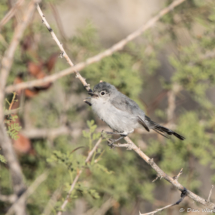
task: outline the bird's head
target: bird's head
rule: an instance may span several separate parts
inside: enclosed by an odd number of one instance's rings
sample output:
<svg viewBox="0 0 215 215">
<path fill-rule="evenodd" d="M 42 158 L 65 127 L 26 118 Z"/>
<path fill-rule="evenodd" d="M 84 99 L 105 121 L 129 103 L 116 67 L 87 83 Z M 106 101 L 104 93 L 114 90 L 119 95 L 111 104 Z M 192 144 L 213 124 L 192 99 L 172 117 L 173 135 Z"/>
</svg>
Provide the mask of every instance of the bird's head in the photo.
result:
<svg viewBox="0 0 215 215">
<path fill-rule="evenodd" d="M 90 96 L 91 94 L 91 99 L 94 99 L 105 100 L 103 101 L 107 100 L 118 92 L 116 88 L 112 85 L 108 83 L 104 82 L 100 82 L 100 83 L 94 86 L 93 91 L 88 93 Z"/>
</svg>

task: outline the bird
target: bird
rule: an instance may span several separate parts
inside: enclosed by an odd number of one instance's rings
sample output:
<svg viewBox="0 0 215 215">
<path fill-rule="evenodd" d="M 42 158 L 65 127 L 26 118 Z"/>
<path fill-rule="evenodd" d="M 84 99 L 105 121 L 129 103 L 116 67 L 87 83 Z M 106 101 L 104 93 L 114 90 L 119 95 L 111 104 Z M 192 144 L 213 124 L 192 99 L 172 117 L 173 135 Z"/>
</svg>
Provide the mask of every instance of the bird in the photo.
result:
<svg viewBox="0 0 215 215">
<path fill-rule="evenodd" d="M 168 139 L 167 135 L 173 135 L 182 141 L 186 138 L 172 130 L 158 124 L 150 119 L 138 105 L 137 103 L 116 89 L 116 87 L 106 82 L 101 82 L 94 86 L 92 91 L 88 92 L 90 101 L 84 101 L 91 106 L 93 110 L 99 117 L 102 120 L 114 131 L 105 133 L 112 134 L 119 134 L 120 138 L 111 140 L 111 144 L 125 137 L 131 133 L 137 128 L 142 126 L 146 131 L 150 132 L 151 129 Z"/>
</svg>

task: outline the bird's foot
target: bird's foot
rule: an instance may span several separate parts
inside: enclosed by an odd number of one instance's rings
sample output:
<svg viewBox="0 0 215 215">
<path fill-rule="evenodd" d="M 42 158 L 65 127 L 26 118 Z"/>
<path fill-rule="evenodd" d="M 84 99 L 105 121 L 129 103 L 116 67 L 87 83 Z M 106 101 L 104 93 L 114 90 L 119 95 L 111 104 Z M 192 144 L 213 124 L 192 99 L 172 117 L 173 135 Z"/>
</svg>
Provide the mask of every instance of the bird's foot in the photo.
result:
<svg viewBox="0 0 215 215">
<path fill-rule="evenodd" d="M 107 144 L 108 142 L 108 146 L 111 148 L 114 148 L 115 146 L 115 144 L 114 143 L 118 141 L 113 139 L 108 139 Z"/>
</svg>

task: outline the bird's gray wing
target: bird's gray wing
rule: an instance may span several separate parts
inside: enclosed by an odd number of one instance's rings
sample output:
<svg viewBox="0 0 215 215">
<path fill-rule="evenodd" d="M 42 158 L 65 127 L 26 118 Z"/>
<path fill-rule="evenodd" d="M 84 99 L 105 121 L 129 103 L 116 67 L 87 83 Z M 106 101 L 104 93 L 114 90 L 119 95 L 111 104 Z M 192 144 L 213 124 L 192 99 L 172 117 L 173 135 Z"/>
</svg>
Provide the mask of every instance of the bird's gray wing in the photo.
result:
<svg viewBox="0 0 215 215">
<path fill-rule="evenodd" d="M 120 95 L 119 95 L 110 100 L 111 104 L 116 108 L 122 111 L 125 111 L 137 117 L 138 122 L 149 132 L 149 128 L 148 127 L 144 121 L 140 116 L 145 113 L 143 113 L 143 112 L 135 102 L 129 98 L 122 94 Z"/>
</svg>

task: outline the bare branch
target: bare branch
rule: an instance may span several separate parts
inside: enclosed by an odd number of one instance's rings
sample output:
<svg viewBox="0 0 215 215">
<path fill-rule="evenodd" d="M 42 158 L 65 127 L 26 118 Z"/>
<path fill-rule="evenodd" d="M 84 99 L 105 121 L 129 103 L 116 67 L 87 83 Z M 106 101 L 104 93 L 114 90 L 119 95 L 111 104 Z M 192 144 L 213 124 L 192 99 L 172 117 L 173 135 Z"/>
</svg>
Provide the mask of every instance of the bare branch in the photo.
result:
<svg viewBox="0 0 215 215">
<path fill-rule="evenodd" d="M 159 178 L 162 179 L 162 176 L 158 175 L 157 176 L 152 182 L 153 182 L 153 183 L 159 179 Z"/>
<path fill-rule="evenodd" d="M 14 194 L 10 195 L 1 195 L 0 193 L 0 201 L 5 202 L 13 203 L 17 198 L 18 197 Z"/>
<path fill-rule="evenodd" d="M 8 164 L 12 181 L 12 184 L 15 195 L 18 196 L 24 192 L 25 188 L 22 171 L 18 161 L 12 145 L 11 141 L 8 136 L 7 132 L 4 126 L 3 122 L 0 122 L 0 142 L 3 152 Z M 15 211 L 16 209 L 16 214 L 24 215 L 25 213 L 25 202 L 20 202 L 20 205 L 17 205 Z"/>
<path fill-rule="evenodd" d="M 23 4 L 24 0 L 18 0 L 15 4 L 8 12 L 0 22 L 0 32 L 2 28 L 13 16 L 14 16 L 18 8 Z"/>
<path fill-rule="evenodd" d="M 203 198 L 195 194 L 189 190 L 188 190 L 176 180 L 168 175 L 161 169 L 157 165 L 153 160 L 154 159 L 151 159 L 143 152 L 131 141 L 129 137 L 126 137 L 124 138 L 129 145 L 130 143 L 130 148 L 133 150 L 143 159 L 156 171 L 158 175 L 162 177 L 176 188 L 183 193 L 186 189 L 186 195 L 195 201 L 202 204 L 202 205 L 207 206 L 207 208 L 213 209 L 215 208 L 215 204 L 214 203 L 205 201 Z M 178 175 L 178 176 L 175 177 L 179 177 L 181 173 L 181 170 Z"/>
<path fill-rule="evenodd" d="M 4 92 L 7 79 L 13 62 L 13 58 L 15 53 L 16 47 L 17 47 L 27 25 L 32 16 L 35 9 L 35 3 L 40 1 L 38 0 L 32 0 L 28 6 L 21 22 L 19 22 L 16 28 L 11 42 L 8 48 L 5 52 L 1 62 L 0 77 L 0 142 L 3 152 L 8 164 L 12 181 L 12 185 L 15 193 L 18 197 L 24 192 L 25 188 L 22 171 L 13 148 L 11 141 L 8 136 L 3 122 L 4 116 L 3 110 L 4 100 Z M 25 199 L 22 198 L 14 207 L 15 213 L 18 215 L 26 215 L 25 206 Z"/>
<path fill-rule="evenodd" d="M 214 186 L 213 184 L 209 193 L 209 195 L 207 201 L 208 202 L 210 202 L 210 197 L 211 199 L 212 191 Z"/>
<path fill-rule="evenodd" d="M 49 215 L 51 212 L 51 210 L 55 205 L 57 203 L 57 199 L 58 199 L 61 192 L 61 189 L 59 189 L 55 190 L 55 191 L 50 199 L 47 204 L 42 214 Z"/>
<path fill-rule="evenodd" d="M 111 198 L 109 198 L 98 210 L 93 214 L 96 215 L 102 215 L 106 214 L 107 211 L 112 207 L 115 202 L 115 200 Z"/>
<path fill-rule="evenodd" d="M 174 115 L 174 113 L 176 106 L 176 96 L 182 89 L 183 88 L 179 85 L 175 83 L 174 83 L 172 87 L 172 90 L 168 92 L 168 101 L 167 116 L 168 122 L 169 122 L 173 119 Z"/>
<path fill-rule="evenodd" d="M 166 206 L 159 209 L 157 209 L 154 211 L 146 213 L 143 213 L 143 214 L 139 212 L 139 215 L 153 215 L 158 212 L 162 211 L 175 205 L 176 205 L 175 202 L 174 204 L 170 204 Z"/>
<path fill-rule="evenodd" d="M 72 68 L 74 65 L 73 63 L 67 54 L 63 47 L 63 43 L 62 45 L 60 42 L 53 31 L 46 19 L 41 9 L 40 8 L 39 4 L 37 4 L 37 9 L 42 19 L 42 21 L 46 26 L 48 30 L 51 34 L 54 40 L 55 41 L 62 52 L 61 54 L 67 61 Z M 74 70 L 72 71 L 76 73 L 76 77 L 82 82 L 83 86 L 85 86 L 87 91 L 91 90 L 90 89 L 90 86 L 86 81 L 80 74 L 77 70 Z"/>
<path fill-rule="evenodd" d="M 14 103 L 16 95 L 16 93 L 15 91 L 11 102 L 9 107 L 9 111 L 10 111 Z"/>
<path fill-rule="evenodd" d="M 173 177 L 176 181 L 177 181 L 180 176 L 183 172 L 183 167 L 179 172 L 177 176 Z"/>
<path fill-rule="evenodd" d="M 83 170 L 81 168 L 77 173 L 77 174 L 74 180 L 68 193 L 61 207 L 61 211 L 58 212 L 57 215 L 62 215 L 62 212 L 66 206 L 69 200 L 71 194 L 81 174 Z M 97 142 L 93 148 L 89 153 L 85 161 L 85 163 L 88 163 L 90 159 L 94 153 L 100 143 L 101 143 L 102 139 L 101 137 Z"/>
<path fill-rule="evenodd" d="M 0 77 L 0 121 L 4 120 L 3 119 L 3 112 L 4 92 L 7 79 L 8 76 L 13 62 L 13 58 L 15 53 L 15 51 L 24 32 L 34 12 L 35 8 L 35 3 L 39 2 L 41 0 L 32 0 L 29 4 L 23 17 L 22 21 L 18 23 L 17 28 L 16 26 L 15 31 L 11 43 L 10 41 L 10 45 L 4 54 L 4 55 L 1 62 Z"/>
<path fill-rule="evenodd" d="M 27 198 L 34 193 L 34 192 L 43 181 L 47 179 L 48 174 L 49 173 L 45 172 L 43 173 L 38 177 L 36 179 L 24 193 L 18 198 L 10 208 L 8 211 L 5 215 L 8 215 L 12 214 L 16 206 L 21 202 L 26 201 Z"/>
<path fill-rule="evenodd" d="M 181 194 L 181 198 L 176 202 L 173 204 L 171 204 L 156 210 L 151 212 L 142 214 L 139 212 L 139 215 L 153 215 L 158 212 L 163 211 L 163 210 L 179 204 L 181 203 L 186 196 L 187 195 L 187 191 L 188 190 L 184 189 Z"/>
<path fill-rule="evenodd" d="M 89 65 L 93 63 L 97 62 L 106 57 L 111 55 L 115 52 L 121 50 L 126 44 L 134 39 L 139 36 L 148 29 L 152 27 L 157 21 L 180 4 L 186 0 L 175 0 L 174 2 L 167 7 L 162 10 L 155 16 L 138 29 L 129 35 L 124 39 L 113 45 L 113 46 L 97 55 L 93 57 L 89 58 L 84 62 L 79 63 L 75 66 L 66 69 L 56 74 L 48 76 L 42 79 L 38 80 L 31 81 L 9 86 L 6 89 L 6 93 L 10 93 L 17 90 L 34 87 L 37 86 L 41 86 L 45 83 L 49 82 L 53 82 L 60 78 L 75 72 L 77 77 L 82 83 L 86 88 L 88 90 L 88 85 L 85 80 L 77 71 L 79 71 Z M 56 42 L 61 50 L 63 51 L 63 55 L 65 56 L 65 52 L 61 44 L 57 39 L 46 20 L 45 21 L 42 12 L 41 14 L 45 24 L 52 34 L 53 37 Z M 70 66 L 74 64 L 70 62 Z M 68 62 L 71 61 L 70 59 Z M 67 54 L 66 57 L 68 57 Z"/>
</svg>

